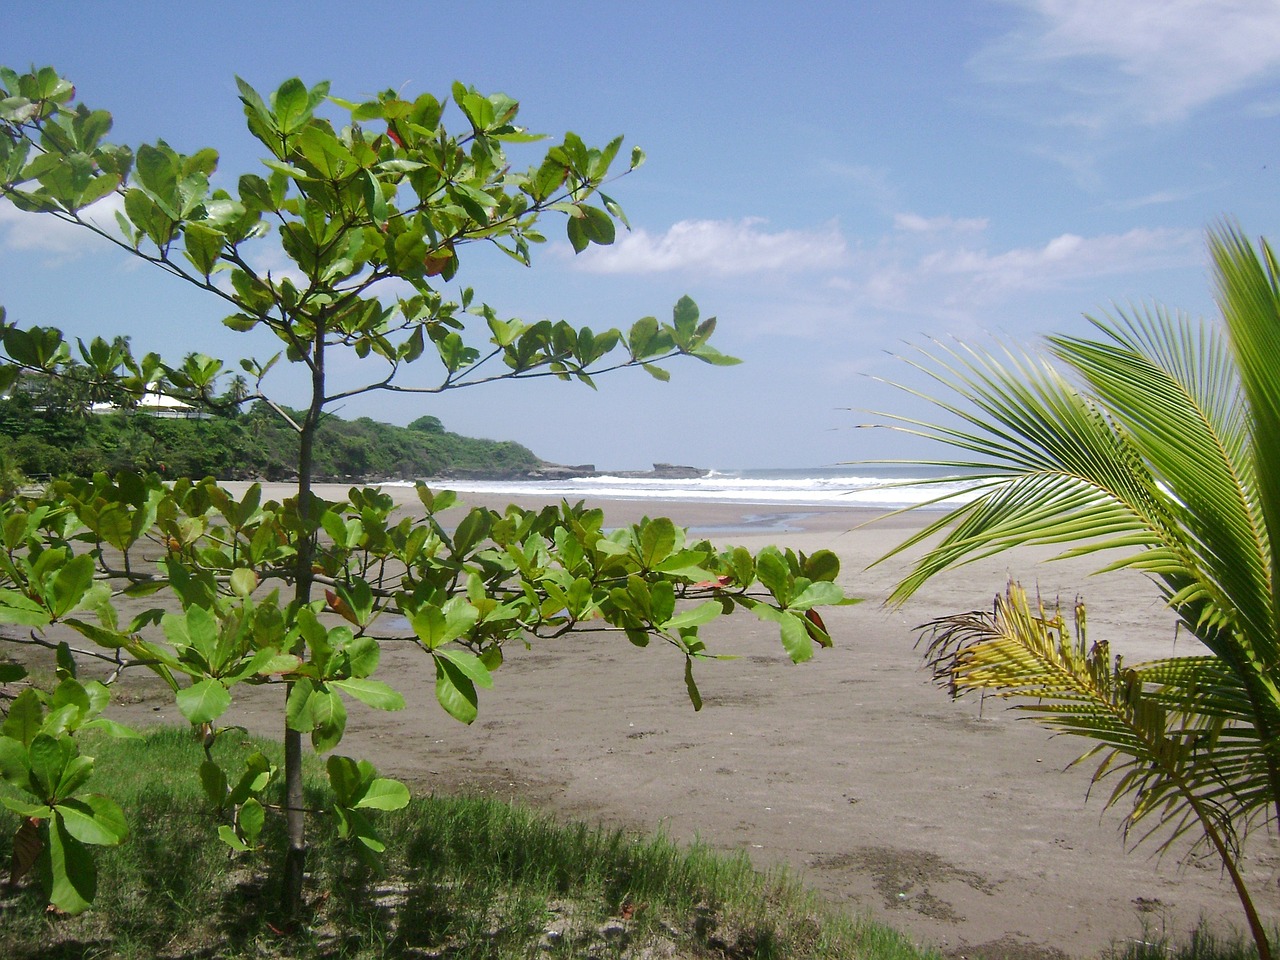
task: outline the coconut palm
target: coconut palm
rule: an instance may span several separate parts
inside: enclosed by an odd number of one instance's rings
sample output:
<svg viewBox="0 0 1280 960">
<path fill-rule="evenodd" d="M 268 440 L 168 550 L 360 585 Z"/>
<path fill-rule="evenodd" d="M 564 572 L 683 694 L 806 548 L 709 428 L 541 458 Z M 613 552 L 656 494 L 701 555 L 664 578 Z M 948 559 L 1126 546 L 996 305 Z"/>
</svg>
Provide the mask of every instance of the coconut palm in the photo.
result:
<svg viewBox="0 0 1280 960">
<path fill-rule="evenodd" d="M 979 478 L 978 494 L 897 548 L 933 543 L 891 596 L 900 603 L 938 571 L 1021 544 L 1066 544 L 1065 556 L 1108 550 L 1105 569 L 1134 568 L 1151 576 L 1185 628 L 1204 645 L 1198 655 L 1130 665 L 1086 637 L 1083 604 L 1069 618 L 1011 586 L 990 612 L 949 617 L 931 624 L 929 656 L 940 677 L 957 692 L 978 688 L 1017 698 L 1044 723 L 1095 742 L 1085 757 L 1099 760 L 1095 778 L 1114 783 L 1109 802 L 1132 802 L 1125 825 L 1166 845 L 1192 829 L 1218 853 L 1237 892 L 1261 958 L 1271 957 L 1266 934 L 1238 865 L 1240 845 L 1248 830 L 1280 807 L 1280 603 L 1275 530 L 1280 533 L 1280 266 L 1265 242 L 1257 249 L 1232 226 L 1222 226 L 1209 235 L 1222 323 L 1206 323 L 1154 308 L 1094 321 L 1095 337 L 1050 337 L 1045 358 L 1008 351 L 999 358 L 960 346 L 925 352 L 918 365 L 955 400 L 932 398 L 947 414 L 947 424 L 896 419 L 895 427 L 944 442 L 962 453 L 947 463 Z"/>
</svg>

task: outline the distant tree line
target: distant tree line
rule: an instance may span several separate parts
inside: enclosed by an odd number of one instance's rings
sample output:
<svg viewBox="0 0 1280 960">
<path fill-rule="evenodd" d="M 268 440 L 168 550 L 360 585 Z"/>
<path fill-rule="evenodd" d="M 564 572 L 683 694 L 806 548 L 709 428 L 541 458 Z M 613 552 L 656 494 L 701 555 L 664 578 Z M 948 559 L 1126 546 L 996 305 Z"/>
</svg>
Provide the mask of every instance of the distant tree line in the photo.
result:
<svg viewBox="0 0 1280 960">
<path fill-rule="evenodd" d="M 30 476 L 113 472 L 128 468 L 174 476 L 280 480 L 291 479 L 298 454 L 298 435 L 279 414 L 261 402 L 242 413 L 234 410 L 190 418 L 157 417 L 141 411 L 91 412 L 85 404 L 58 402 L 63 399 L 36 391 L 19 391 L 0 400 L 0 468 Z M 514 476 L 537 467 L 541 460 L 518 442 L 468 438 L 446 431 L 438 418 L 425 415 L 403 428 L 362 417 L 351 422 L 331 415 L 322 423 L 317 437 L 316 479 L 333 480 L 470 475 Z"/>
</svg>

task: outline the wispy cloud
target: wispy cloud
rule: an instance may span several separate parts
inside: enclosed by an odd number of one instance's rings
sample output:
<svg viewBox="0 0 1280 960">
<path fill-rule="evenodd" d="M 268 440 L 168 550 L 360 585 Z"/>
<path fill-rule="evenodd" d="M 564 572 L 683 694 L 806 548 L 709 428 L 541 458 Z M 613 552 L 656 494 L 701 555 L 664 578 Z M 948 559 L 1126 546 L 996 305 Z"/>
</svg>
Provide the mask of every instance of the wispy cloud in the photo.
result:
<svg viewBox="0 0 1280 960">
<path fill-rule="evenodd" d="M 985 218 L 954 218 L 950 216 L 938 216 L 927 218 L 915 213 L 899 213 L 894 215 L 894 225 L 896 229 L 913 233 L 928 233 L 928 234 L 983 231 L 988 227 L 989 221 Z"/>
<path fill-rule="evenodd" d="M 1201 258 L 1202 238 L 1197 230 L 1136 228 L 1124 233 L 1084 237 L 1066 232 L 1042 244 L 997 252 L 960 246 L 929 252 L 918 261 L 915 272 L 921 279 L 947 278 L 964 281 L 962 290 L 969 294 L 984 292 L 987 296 L 1005 291 L 1054 289 L 1076 279 L 1140 272 L 1193 264 Z"/>
<path fill-rule="evenodd" d="M 681 271 L 694 271 L 725 276 L 764 272 L 785 273 L 829 269 L 838 265 L 848 247 L 838 227 L 832 224 L 809 230 L 768 231 L 766 220 L 754 216 L 737 220 L 687 220 L 678 222 L 659 235 L 641 229 L 626 235 L 611 247 L 595 247 L 575 261 L 581 269 L 597 273 L 620 274 L 646 274 Z"/>
<path fill-rule="evenodd" d="M 1280 5 L 1271 0 L 1053 0 L 1005 0 L 1028 13 L 1025 23 L 989 46 L 972 62 L 976 69 L 993 80 L 1051 83 L 1074 104 L 1056 114 L 1054 121 L 1099 133 L 1126 122 L 1164 123 L 1179 121 L 1219 98 L 1258 87 L 1280 75 Z"/>
<path fill-rule="evenodd" d="M 52 215 L 22 211 L 6 201 L 0 201 L 0 249 L 45 254 L 53 261 L 71 259 L 86 253 L 104 248 L 104 240 L 81 227 L 64 221 Z M 82 211 L 81 216 L 109 232 L 115 233 L 118 229 L 115 223 L 115 213 L 124 206 L 118 195 L 112 194 Z"/>
</svg>

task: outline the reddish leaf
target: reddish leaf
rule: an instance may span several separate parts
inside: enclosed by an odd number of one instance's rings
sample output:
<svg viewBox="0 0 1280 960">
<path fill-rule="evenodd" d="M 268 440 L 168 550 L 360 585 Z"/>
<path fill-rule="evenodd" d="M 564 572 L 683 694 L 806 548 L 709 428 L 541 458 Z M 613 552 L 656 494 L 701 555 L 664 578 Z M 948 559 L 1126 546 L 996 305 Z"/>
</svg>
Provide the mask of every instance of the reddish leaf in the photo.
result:
<svg viewBox="0 0 1280 960">
<path fill-rule="evenodd" d="M 26 818 L 14 835 L 9 884 L 17 884 L 21 879 L 35 864 L 44 846 L 39 836 L 39 822 L 34 818 Z"/>
</svg>

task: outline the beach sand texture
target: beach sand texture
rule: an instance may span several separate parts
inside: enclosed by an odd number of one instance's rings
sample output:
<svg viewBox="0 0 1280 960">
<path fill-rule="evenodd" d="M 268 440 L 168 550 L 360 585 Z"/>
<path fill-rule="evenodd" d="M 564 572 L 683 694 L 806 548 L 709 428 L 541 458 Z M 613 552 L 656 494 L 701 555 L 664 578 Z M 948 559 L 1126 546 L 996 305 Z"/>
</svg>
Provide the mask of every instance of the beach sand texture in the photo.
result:
<svg viewBox="0 0 1280 960">
<path fill-rule="evenodd" d="M 659 642 L 639 650 L 620 637 L 581 635 L 509 650 L 492 690 L 481 692 L 480 717 L 470 728 L 453 721 L 434 703 L 428 663 L 411 645 L 386 650 L 379 675 L 405 693 L 409 708 L 389 715 L 353 704 L 342 752 L 372 760 L 382 773 L 403 778 L 418 793 L 476 791 L 569 816 L 747 851 L 760 867 L 783 864 L 835 903 L 877 917 L 951 954 L 995 957 L 1086 956 L 1143 933 L 1183 937 L 1202 918 L 1222 932 L 1239 925 L 1236 897 L 1212 857 L 1180 864 L 1175 852 L 1155 861 L 1150 847 L 1127 853 L 1118 811 L 1104 811 L 1105 783 L 1086 804 L 1092 765 L 1065 770 L 1084 742 L 1051 735 L 994 699 L 951 702 L 923 668 L 914 627 L 943 614 L 988 607 L 1011 575 L 1050 598 L 1088 599 L 1091 639 L 1107 639 L 1130 660 L 1195 650 L 1185 635 L 1174 649 L 1174 623 L 1152 584 L 1134 573 L 1088 577 L 1098 558 L 1042 563 L 1053 551 L 1022 549 L 939 576 L 901 609 L 881 603 L 906 568 L 904 559 L 865 568 L 926 520 L 920 513 L 859 526 L 875 515 L 852 509 L 609 501 L 600 503 L 613 524 L 665 514 L 718 542 L 834 550 L 842 559 L 841 584 L 864 603 L 823 613 L 836 644 L 799 667 L 785 659 L 774 628 L 741 613 L 703 628 L 711 649 L 740 659 L 700 664 L 697 674 L 706 707 L 695 714 L 685 695 L 680 656 Z M 1265 918 L 1276 919 L 1279 854 L 1273 837 L 1257 834 L 1246 867 Z M 118 719 L 136 724 L 181 721 L 166 692 L 126 679 L 135 701 L 112 707 Z M 238 701 L 227 721 L 276 737 L 280 708 L 271 689 Z M 418 505 L 412 489 L 388 488 L 410 510 Z M 501 506 L 490 498 L 462 495 L 468 503 Z M 267 496 L 288 496 L 290 488 L 272 485 Z M 345 487 L 319 491 L 341 500 Z"/>
</svg>

